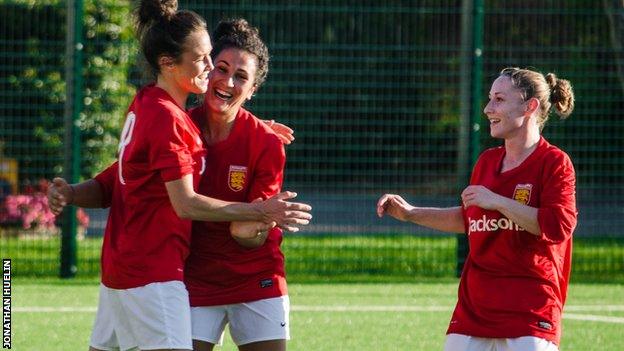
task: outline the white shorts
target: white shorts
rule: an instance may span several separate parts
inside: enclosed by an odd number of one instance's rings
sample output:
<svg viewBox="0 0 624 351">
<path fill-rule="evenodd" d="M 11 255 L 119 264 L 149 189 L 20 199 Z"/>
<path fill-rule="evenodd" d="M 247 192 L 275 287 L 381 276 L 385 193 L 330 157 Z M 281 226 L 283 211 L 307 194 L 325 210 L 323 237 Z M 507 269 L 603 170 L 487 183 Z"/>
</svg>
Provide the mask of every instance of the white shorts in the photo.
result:
<svg viewBox="0 0 624 351">
<path fill-rule="evenodd" d="M 547 340 L 540 338 L 531 336 L 527 336 L 515 338 L 483 338 L 451 333 L 447 335 L 445 344 L 444 351 L 558 351 L 557 345 Z"/>
<path fill-rule="evenodd" d="M 221 345 L 223 340 L 223 335 L 226 324 L 228 323 L 232 339 L 238 346 L 260 341 L 277 340 L 290 340 L 289 323 L 289 312 L 290 308 L 289 297 L 285 295 L 280 297 L 265 299 L 244 303 L 227 305 L 191 307 L 192 333 L 193 339 Z"/>
<path fill-rule="evenodd" d="M 190 308 L 187 290 L 181 281 L 170 281 L 149 284 L 141 287 L 121 290 L 108 288 L 101 284 L 99 298 L 98 309 L 91 337 L 90 345 L 96 349 L 105 350 L 123 350 L 181 349 L 192 350 L 192 345 L 190 319 Z"/>
</svg>

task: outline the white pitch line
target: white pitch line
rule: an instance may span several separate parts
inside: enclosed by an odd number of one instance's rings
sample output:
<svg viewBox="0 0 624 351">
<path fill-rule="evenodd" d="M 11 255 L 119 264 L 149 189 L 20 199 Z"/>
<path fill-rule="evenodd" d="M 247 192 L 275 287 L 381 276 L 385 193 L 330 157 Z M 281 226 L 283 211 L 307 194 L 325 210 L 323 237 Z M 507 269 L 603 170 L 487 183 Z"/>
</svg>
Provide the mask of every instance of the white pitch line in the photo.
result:
<svg viewBox="0 0 624 351">
<path fill-rule="evenodd" d="M 571 305 L 569 306 L 565 306 L 564 308 L 564 312 L 569 311 L 624 311 L 624 305 Z"/>
<path fill-rule="evenodd" d="M 354 305 L 346 306 L 342 306 L 338 305 L 334 306 L 303 305 L 291 305 L 291 311 L 316 312 L 448 312 L 452 311 L 452 307 L 444 306 L 371 306 L 358 306 Z M 62 313 L 73 312 L 96 312 L 96 307 L 15 307 L 11 310 L 15 312 L 40 313 L 49 313 L 58 312 Z"/>
<path fill-rule="evenodd" d="M 294 311 L 345 312 L 349 311 L 358 312 L 437 312 L 451 311 L 453 306 L 428 306 L 406 305 L 293 305 L 290 309 Z M 62 306 L 56 307 L 42 307 L 30 306 L 28 307 L 14 307 L 12 310 L 16 312 L 41 312 L 45 313 L 52 312 L 96 312 L 96 307 L 66 307 Z M 571 305 L 565 307 L 565 312 L 602 311 L 624 311 L 624 305 Z"/>
<path fill-rule="evenodd" d="M 428 306 L 392 305 L 379 306 L 371 305 L 331 305 L 327 306 L 311 305 L 293 305 L 290 310 L 295 311 L 318 312 L 441 312 L 452 311 L 453 307 L 445 306 Z"/>
<path fill-rule="evenodd" d="M 592 315 L 580 314 L 576 314 L 564 313 L 563 318 L 566 319 L 576 320 L 591 321 L 598 322 L 617 323 L 624 324 L 624 318 L 620 317 L 602 316 Z"/>
<path fill-rule="evenodd" d="M 13 307 L 11 312 L 16 312 L 39 313 L 53 313 L 58 312 L 62 313 L 75 312 L 89 312 L 89 313 L 98 311 L 96 307 L 39 307 L 32 306 L 28 307 Z"/>
</svg>

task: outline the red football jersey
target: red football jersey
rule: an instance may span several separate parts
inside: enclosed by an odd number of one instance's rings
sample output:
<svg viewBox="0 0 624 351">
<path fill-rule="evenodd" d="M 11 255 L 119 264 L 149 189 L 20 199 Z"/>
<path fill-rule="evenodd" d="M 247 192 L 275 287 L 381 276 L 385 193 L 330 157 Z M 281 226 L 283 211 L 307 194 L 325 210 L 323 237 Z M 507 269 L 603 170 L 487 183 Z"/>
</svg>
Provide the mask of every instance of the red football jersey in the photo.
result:
<svg viewBox="0 0 624 351">
<path fill-rule="evenodd" d="M 102 186 L 105 205 L 111 206 L 105 233 L 101 259 L 102 267 L 102 283 L 109 288 L 126 289 L 145 285 L 150 283 L 183 279 L 184 260 L 188 255 L 192 221 L 180 219 L 174 210 L 165 187 L 165 182 L 176 180 L 191 173 L 196 187 L 205 163 L 205 152 L 199 131 L 185 111 L 161 88 L 150 85 L 140 90 L 129 108 L 119 146 L 119 161 L 95 177 Z"/>
<path fill-rule="evenodd" d="M 572 243 L 572 233 L 576 225 L 577 213 L 575 201 L 575 173 L 569 157 L 562 151 L 541 138 L 535 151 L 518 167 L 504 172 L 500 172 L 505 152 L 504 146 L 487 150 L 481 155 L 474 168 L 470 184 L 482 185 L 494 192 L 538 209 L 538 222 L 542 233 L 538 236 L 527 232 L 497 211 L 485 210 L 474 205 L 462 210 L 469 241 L 470 250 L 460 281 L 457 305 L 451 319 L 447 333 L 455 333 L 488 338 L 514 338 L 524 336 L 535 336 L 559 344 L 561 332 L 561 317 L 570 274 Z"/>
<path fill-rule="evenodd" d="M 229 229 L 229 222 L 211 222 L 193 221 L 191 251 L 186 263 L 185 280 L 192 306 L 207 306 L 240 303 L 281 296 L 287 294 L 284 267 L 284 257 L 280 249 L 282 238 L 281 230 L 276 228 L 271 230 L 263 246 L 252 249 L 243 248 L 231 236 Z M 249 112 L 241 108 L 237 115 L 230 134 L 226 140 L 207 147 L 207 172 L 202 178 L 198 192 L 204 195 L 227 201 L 250 202 L 258 198 L 265 199 L 280 192 L 282 184 L 285 161 L 285 151 L 282 143 L 271 129 Z M 198 125 L 204 124 L 206 120 L 204 106 L 193 111 L 192 116 Z"/>
</svg>

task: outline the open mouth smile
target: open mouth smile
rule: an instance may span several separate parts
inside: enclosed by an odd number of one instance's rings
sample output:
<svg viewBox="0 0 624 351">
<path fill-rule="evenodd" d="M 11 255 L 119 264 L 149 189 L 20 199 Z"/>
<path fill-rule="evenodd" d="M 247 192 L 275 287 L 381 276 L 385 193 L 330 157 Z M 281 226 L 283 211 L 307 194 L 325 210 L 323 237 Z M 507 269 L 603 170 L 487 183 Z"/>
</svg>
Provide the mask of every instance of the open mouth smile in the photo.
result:
<svg viewBox="0 0 624 351">
<path fill-rule="evenodd" d="M 219 89 L 214 89 L 214 92 L 215 96 L 225 101 L 229 101 L 233 96 L 233 95 L 223 90 Z"/>
</svg>

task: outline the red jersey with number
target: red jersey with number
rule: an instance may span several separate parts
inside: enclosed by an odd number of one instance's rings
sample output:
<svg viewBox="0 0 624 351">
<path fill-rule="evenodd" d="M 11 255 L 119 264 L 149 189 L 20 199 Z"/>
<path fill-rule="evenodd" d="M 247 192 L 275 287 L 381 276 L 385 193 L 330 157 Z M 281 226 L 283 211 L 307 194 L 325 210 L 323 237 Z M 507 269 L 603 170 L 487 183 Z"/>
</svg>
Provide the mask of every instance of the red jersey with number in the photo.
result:
<svg viewBox="0 0 624 351">
<path fill-rule="evenodd" d="M 535 336 L 559 344 L 561 332 L 561 317 L 570 275 L 572 244 L 572 233 L 576 225 L 577 215 L 575 200 L 575 173 L 569 157 L 562 151 L 541 138 L 535 151 L 518 167 L 504 172 L 500 172 L 505 154 L 504 147 L 489 149 L 481 155 L 474 168 L 470 184 L 481 185 L 498 194 L 538 209 L 538 221 L 541 232 L 539 236 L 529 233 L 499 212 L 472 206 L 462 210 L 470 247 L 470 251 L 463 270 L 459 286 L 458 301 L 447 332 L 490 338 L 514 338 L 524 336 Z"/>
<path fill-rule="evenodd" d="M 189 252 L 191 221 L 180 219 L 174 210 L 165 187 L 166 182 L 177 180 L 188 174 L 193 174 L 195 187 L 203 170 L 205 152 L 199 131 L 186 112 L 163 89 L 150 85 L 140 90 L 129 108 L 119 147 L 119 161 L 95 177 L 102 186 L 105 206 L 111 205 L 104 238 L 101 261 L 102 265 L 102 283 L 109 288 L 126 289 L 145 285 L 150 283 L 177 280 L 183 280 L 184 262 Z M 105 196 L 112 193 L 112 197 Z"/>
<path fill-rule="evenodd" d="M 249 249 L 238 244 L 231 236 L 228 222 L 211 222 L 193 221 L 191 251 L 186 263 L 185 280 L 192 306 L 209 306 L 240 303 L 281 296 L 287 294 L 284 267 L 284 257 L 280 249 L 282 238 L 281 230 L 276 228 L 270 231 L 265 243 L 261 247 Z M 285 160 L 285 153 L 283 145 L 273 131 L 249 112 L 241 108 L 237 115 L 230 134 L 226 140 L 207 147 L 207 172 L 202 178 L 198 192 L 204 195 L 227 201 L 250 202 L 259 198 L 265 199 L 279 193 L 282 185 Z M 201 129 L 206 120 L 204 106 L 193 111 L 192 116 Z"/>
</svg>

